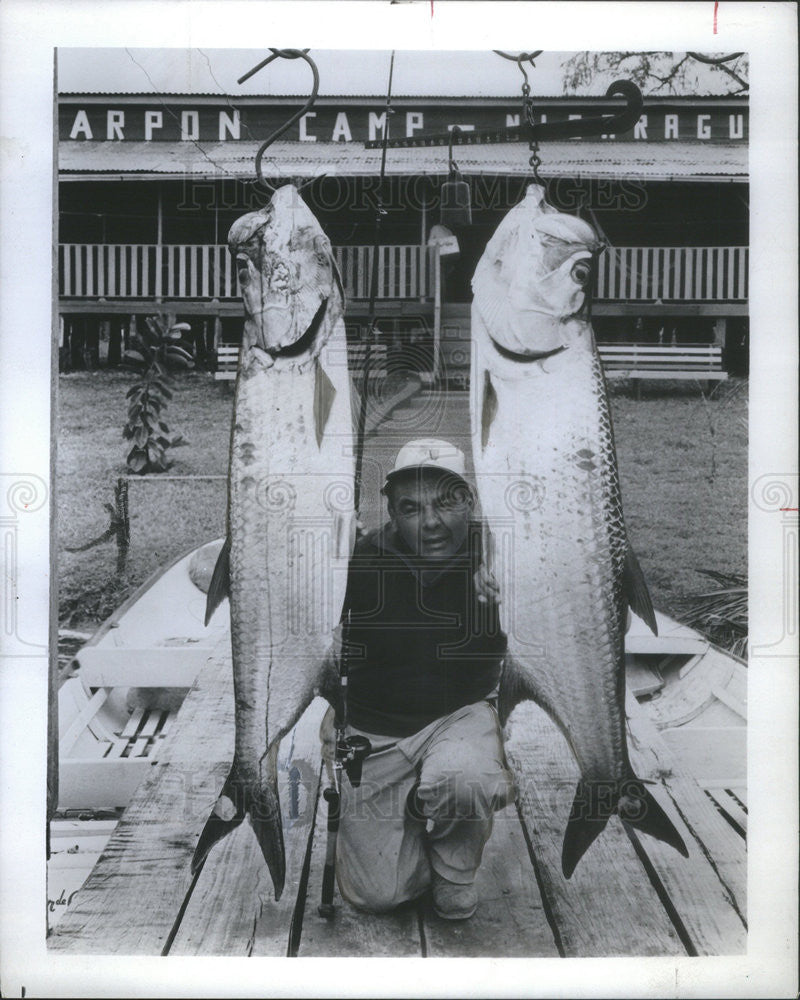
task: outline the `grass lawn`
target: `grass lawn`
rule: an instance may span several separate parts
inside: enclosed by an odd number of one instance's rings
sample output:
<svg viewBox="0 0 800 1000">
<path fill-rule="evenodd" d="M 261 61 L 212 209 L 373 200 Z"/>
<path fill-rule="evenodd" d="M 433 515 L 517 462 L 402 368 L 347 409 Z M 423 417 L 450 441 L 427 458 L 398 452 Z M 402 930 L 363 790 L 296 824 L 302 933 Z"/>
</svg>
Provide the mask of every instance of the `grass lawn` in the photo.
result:
<svg viewBox="0 0 800 1000">
<path fill-rule="evenodd" d="M 639 402 L 615 386 L 612 405 L 625 510 L 631 540 L 640 558 L 657 608 L 679 619 L 690 596 L 713 588 L 699 570 L 747 574 L 747 385 L 742 379 L 719 384 L 708 400 L 693 386 L 645 388 Z M 89 632 L 158 567 L 187 549 L 224 534 L 226 494 L 225 479 L 179 481 L 162 478 L 129 483 L 131 539 L 127 569 L 117 578 L 115 542 L 107 540 L 83 552 L 68 552 L 101 536 L 111 520 L 104 504 L 113 504 L 115 479 L 124 474 L 127 445 L 121 435 L 126 413 L 125 394 L 136 377 L 118 372 L 90 372 L 59 375 L 57 476 L 59 615 L 61 624 Z M 216 383 L 206 374 L 182 375 L 164 417 L 172 430 L 183 433 L 186 443 L 171 452 L 175 462 L 168 475 L 225 476 L 233 399 L 232 383 Z M 469 420 L 465 395 L 456 393 L 426 403 L 395 419 L 367 438 L 364 463 L 363 519 L 368 527 L 380 522 L 379 490 L 385 468 L 406 439 L 426 435 L 446 437 L 466 446 Z"/>
</svg>

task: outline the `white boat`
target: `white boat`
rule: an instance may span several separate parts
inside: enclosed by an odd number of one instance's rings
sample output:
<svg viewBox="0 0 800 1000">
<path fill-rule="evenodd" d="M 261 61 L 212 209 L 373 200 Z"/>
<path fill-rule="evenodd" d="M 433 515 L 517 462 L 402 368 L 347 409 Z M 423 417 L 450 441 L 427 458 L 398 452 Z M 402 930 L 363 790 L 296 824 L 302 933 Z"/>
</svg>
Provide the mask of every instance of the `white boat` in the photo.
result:
<svg viewBox="0 0 800 1000">
<path fill-rule="evenodd" d="M 56 816 L 50 823 L 50 857 L 48 863 L 48 921 L 54 927 L 74 892 L 83 884 L 141 780 L 158 759 L 160 746 L 204 661 L 229 635 L 228 600 L 218 607 L 207 628 L 204 624 L 207 585 L 223 540 L 218 539 L 181 555 L 152 576 L 100 626 L 95 634 L 76 654 L 59 687 L 59 795 Z"/>
</svg>

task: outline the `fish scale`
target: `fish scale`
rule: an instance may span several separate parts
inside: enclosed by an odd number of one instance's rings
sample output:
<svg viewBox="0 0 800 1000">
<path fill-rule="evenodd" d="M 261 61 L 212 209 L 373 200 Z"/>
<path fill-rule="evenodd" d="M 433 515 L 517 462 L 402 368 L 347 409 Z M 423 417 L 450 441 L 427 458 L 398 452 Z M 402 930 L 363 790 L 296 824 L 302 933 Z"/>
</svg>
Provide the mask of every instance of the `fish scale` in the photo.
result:
<svg viewBox="0 0 800 1000">
<path fill-rule="evenodd" d="M 629 544 L 624 521 L 607 390 L 590 323 L 581 312 L 597 242 L 591 226 L 547 206 L 542 188 L 531 184 L 524 201 L 509 212 L 487 246 L 473 278 L 471 396 L 474 468 L 481 509 L 493 541 L 492 565 L 503 597 L 499 612 L 509 651 L 500 685 L 499 711 L 504 722 L 517 703 L 532 698 L 550 713 L 566 737 L 582 773 L 563 842 L 562 867 L 567 878 L 612 814 L 687 853 L 682 839 L 665 813 L 632 771 L 626 746 L 624 628 L 628 605 L 655 629 L 655 616 L 640 569 Z"/>
</svg>

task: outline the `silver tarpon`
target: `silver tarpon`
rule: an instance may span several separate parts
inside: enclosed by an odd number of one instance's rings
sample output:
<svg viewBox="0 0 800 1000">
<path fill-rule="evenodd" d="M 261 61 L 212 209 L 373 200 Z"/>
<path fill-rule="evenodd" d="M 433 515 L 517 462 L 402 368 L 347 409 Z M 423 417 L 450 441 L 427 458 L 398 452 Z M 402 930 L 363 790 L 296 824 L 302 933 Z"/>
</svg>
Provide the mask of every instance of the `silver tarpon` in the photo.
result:
<svg viewBox="0 0 800 1000">
<path fill-rule="evenodd" d="M 281 737 L 294 725 L 323 683 L 322 670 L 343 603 L 347 568 L 354 539 L 352 422 L 344 322 L 344 295 L 329 241 L 294 186 L 287 184 L 276 191 L 267 207 L 236 220 L 229 234 L 229 247 L 236 260 L 246 317 L 236 386 L 230 454 L 227 542 L 217 563 L 208 596 L 207 619 L 229 591 L 236 728 L 233 766 L 197 844 L 191 868 L 196 872 L 214 844 L 249 816 L 279 898 L 285 880 L 285 857 L 275 762 Z"/>
<path fill-rule="evenodd" d="M 562 850 L 562 868 L 567 878 L 613 812 L 632 825 L 663 840 L 687 855 L 685 844 L 665 813 L 633 772 L 628 756 L 625 725 L 624 635 L 628 605 L 656 631 L 655 616 L 643 576 L 628 541 L 623 515 L 606 385 L 589 320 L 582 310 L 599 248 L 596 233 L 585 221 L 560 213 L 544 202 L 542 187 L 531 185 L 523 202 L 508 213 L 487 246 L 473 276 L 471 397 L 474 465 L 481 507 L 495 543 L 495 570 L 504 596 L 500 619 L 509 639 L 509 654 L 501 684 L 500 709 L 503 722 L 519 700 L 533 699 L 549 712 L 564 733 L 582 771 Z"/>
</svg>

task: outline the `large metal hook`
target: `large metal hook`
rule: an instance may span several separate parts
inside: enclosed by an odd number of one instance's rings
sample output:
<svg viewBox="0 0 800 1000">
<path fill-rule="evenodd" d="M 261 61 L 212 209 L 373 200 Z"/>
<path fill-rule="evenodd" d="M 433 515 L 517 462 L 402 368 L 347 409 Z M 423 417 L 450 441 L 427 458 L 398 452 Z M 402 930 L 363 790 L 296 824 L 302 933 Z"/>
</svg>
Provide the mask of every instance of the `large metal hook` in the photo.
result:
<svg viewBox="0 0 800 1000">
<path fill-rule="evenodd" d="M 309 49 L 284 49 L 270 48 L 271 55 L 262 61 L 237 80 L 240 85 L 277 58 L 294 59 L 302 59 L 310 66 L 313 76 L 312 91 L 305 105 L 267 138 L 261 145 L 256 155 L 255 165 L 257 178 L 263 186 L 274 193 L 275 188 L 265 180 L 262 170 L 262 162 L 265 151 L 274 141 L 282 135 L 314 105 L 318 93 L 319 79 L 319 73 L 315 62 L 308 54 Z"/>
<path fill-rule="evenodd" d="M 501 143 L 519 141 L 535 141 L 583 137 L 624 132 L 632 129 L 640 117 L 643 107 L 643 97 L 638 87 L 630 81 L 623 80 L 612 83 L 605 94 L 606 99 L 618 96 L 626 98 L 625 108 L 608 115 L 593 116 L 577 119 L 532 124 L 528 122 L 505 128 L 456 133 L 452 132 L 393 139 L 385 143 L 390 148 L 397 148 L 442 145 L 463 145 Z M 364 143 L 366 149 L 380 146 L 380 140 L 371 140 Z"/>
<path fill-rule="evenodd" d="M 643 97 L 639 88 L 630 81 L 620 80 L 612 83 L 605 94 L 606 98 L 620 96 L 626 98 L 626 107 L 620 111 L 611 114 L 583 118 L 534 124 L 530 126 L 531 136 L 535 141 L 611 134 L 628 131 L 638 122 L 643 108 Z"/>
</svg>

